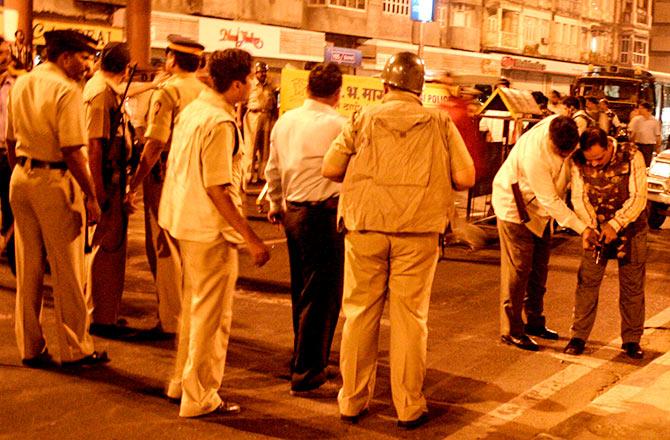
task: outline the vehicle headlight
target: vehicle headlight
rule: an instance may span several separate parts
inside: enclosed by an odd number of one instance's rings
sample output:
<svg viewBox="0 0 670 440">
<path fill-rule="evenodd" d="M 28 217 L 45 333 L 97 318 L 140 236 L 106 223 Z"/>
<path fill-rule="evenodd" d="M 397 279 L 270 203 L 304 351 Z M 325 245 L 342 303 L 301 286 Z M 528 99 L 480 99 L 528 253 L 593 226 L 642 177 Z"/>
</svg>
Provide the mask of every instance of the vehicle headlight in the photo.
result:
<svg viewBox="0 0 670 440">
<path fill-rule="evenodd" d="M 652 175 L 661 177 L 666 178 L 670 178 L 670 163 L 654 160 L 651 164 L 649 170 L 649 174 Z"/>
</svg>

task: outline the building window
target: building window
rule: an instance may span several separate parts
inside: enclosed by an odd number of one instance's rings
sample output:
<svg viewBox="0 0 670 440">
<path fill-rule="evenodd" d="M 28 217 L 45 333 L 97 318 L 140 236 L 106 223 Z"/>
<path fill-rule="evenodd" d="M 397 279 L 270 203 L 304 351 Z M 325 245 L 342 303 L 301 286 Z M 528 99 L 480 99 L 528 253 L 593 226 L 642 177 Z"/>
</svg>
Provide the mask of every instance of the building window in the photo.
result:
<svg viewBox="0 0 670 440">
<path fill-rule="evenodd" d="M 366 10 L 366 0 L 308 0 L 308 6 L 331 6 L 362 10 Z"/>
<path fill-rule="evenodd" d="M 633 46 L 633 61 L 632 59 L 634 65 L 640 65 L 645 66 L 647 58 L 647 41 L 638 39 L 635 39 Z"/>
<path fill-rule="evenodd" d="M 473 6 L 464 4 L 452 4 L 451 11 L 451 27 L 473 27 L 474 16 L 473 18 L 474 11 Z"/>
<path fill-rule="evenodd" d="M 622 36 L 620 42 L 619 59 L 620 63 L 625 64 L 630 64 L 631 40 L 631 36 Z"/>
<path fill-rule="evenodd" d="M 384 0 L 382 7 L 384 13 L 391 15 L 397 15 L 410 16 L 410 0 Z"/>
</svg>

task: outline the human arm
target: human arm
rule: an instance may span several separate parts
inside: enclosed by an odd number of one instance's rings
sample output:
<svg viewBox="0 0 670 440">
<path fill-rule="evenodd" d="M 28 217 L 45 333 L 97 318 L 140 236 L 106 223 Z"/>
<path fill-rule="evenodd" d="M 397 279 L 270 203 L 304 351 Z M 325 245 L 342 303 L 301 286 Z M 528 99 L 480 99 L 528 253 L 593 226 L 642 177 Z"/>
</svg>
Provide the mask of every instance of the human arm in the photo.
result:
<svg viewBox="0 0 670 440">
<path fill-rule="evenodd" d="M 82 149 L 83 145 L 68 147 L 61 147 L 63 158 L 70 172 L 79 185 L 85 196 L 85 205 L 87 216 L 88 224 L 94 224 L 99 220 L 100 214 L 100 208 L 95 193 L 95 188 L 92 177 L 90 172 L 87 158 Z"/>
<path fill-rule="evenodd" d="M 277 134 L 277 130 L 281 123 L 280 120 L 274 127 L 271 133 L 270 149 L 268 161 L 265 170 L 265 177 L 268 187 L 267 196 L 270 202 L 270 207 L 267 217 L 271 224 L 277 224 L 281 222 L 283 215 L 283 191 L 281 183 L 281 173 L 279 169 L 279 165 L 278 148 L 276 140 Z"/>
<path fill-rule="evenodd" d="M 322 176 L 335 182 L 343 182 L 348 165 L 352 155 L 356 154 L 355 147 L 356 136 L 360 122 L 358 113 L 354 113 L 349 121 L 344 125 L 342 130 L 338 136 L 334 139 L 324 157 L 321 170 Z"/>
<path fill-rule="evenodd" d="M 592 250 L 597 243 L 598 239 L 595 229 L 597 225 L 597 217 L 594 209 L 584 192 L 584 183 L 579 169 L 576 165 L 572 164 L 571 169 L 571 199 L 574 211 L 588 226 L 582 233 L 582 247 L 586 250 Z"/>
<path fill-rule="evenodd" d="M 541 145 L 534 145 L 526 149 L 526 155 L 519 161 L 531 192 L 535 197 L 535 202 L 540 204 L 550 216 L 554 218 L 562 227 L 568 227 L 581 235 L 588 226 L 573 211 L 569 209 L 559 192 L 563 192 L 567 186 L 570 178 L 570 169 L 571 163 L 570 159 L 563 159 L 551 150 L 551 146 L 543 143 L 549 143 L 548 134 L 540 141 Z"/>
<path fill-rule="evenodd" d="M 461 136 L 456 126 L 450 119 L 447 126 L 447 134 L 446 145 L 448 146 L 450 159 L 452 184 L 457 191 L 465 190 L 473 186 L 475 182 L 475 169 L 473 161 Z"/>
<path fill-rule="evenodd" d="M 220 123 L 210 131 L 203 142 L 200 154 L 200 159 L 202 174 L 202 182 L 209 197 L 217 210 L 227 223 L 241 235 L 247 244 L 256 265 L 261 266 L 269 259 L 269 250 L 252 229 L 247 221 L 242 215 L 232 198 L 230 193 L 233 180 L 233 151 L 236 126 L 229 121 Z"/>
<path fill-rule="evenodd" d="M 258 237 L 249 224 L 242 216 L 232 200 L 226 185 L 211 186 L 206 188 L 206 192 L 221 215 L 227 222 L 231 226 L 244 238 L 256 266 L 262 266 L 269 260 L 270 256 L 269 250 L 262 240 Z"/>
<path fill-rule="evenodd" d="M 629 196 L 620 209 L 615 212 L 614 217 L 607 222 L 602 228 L 602 233 L 606 244 L 615 240 L 619 231 L 635 221 L 646 207 L 647 201 L 647 184 L 646 167 L 642 153 L 637 150 L 630 164 L 631 168 L 629 178 L 628 186 Z"/>
</svg>

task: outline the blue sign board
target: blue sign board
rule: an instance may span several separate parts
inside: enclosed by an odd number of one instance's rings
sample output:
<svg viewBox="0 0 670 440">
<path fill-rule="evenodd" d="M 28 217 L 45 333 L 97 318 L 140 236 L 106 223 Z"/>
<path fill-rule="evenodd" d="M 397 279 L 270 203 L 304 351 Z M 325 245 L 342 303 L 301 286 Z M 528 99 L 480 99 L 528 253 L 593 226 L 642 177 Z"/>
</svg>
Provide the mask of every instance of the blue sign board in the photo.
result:
<svg viewBox="0 0 670 440">
<path fill-rule="evenodd" d="M 355 67 L 359 67 L 362 62 L 362 52 L 359 50 L 346 48 L 334 47 L 326 47 L 325 50 L 324 60 L 327 62 L 333 62 L 341 65 L 345 65 Z"/>
<path fill-rule="evenodd" d="M 430 22 L 434 21 L 435 0 L 412 0 L 411 5 L 411 20 L 415 21 L 426 22 Z"/>
</svg>

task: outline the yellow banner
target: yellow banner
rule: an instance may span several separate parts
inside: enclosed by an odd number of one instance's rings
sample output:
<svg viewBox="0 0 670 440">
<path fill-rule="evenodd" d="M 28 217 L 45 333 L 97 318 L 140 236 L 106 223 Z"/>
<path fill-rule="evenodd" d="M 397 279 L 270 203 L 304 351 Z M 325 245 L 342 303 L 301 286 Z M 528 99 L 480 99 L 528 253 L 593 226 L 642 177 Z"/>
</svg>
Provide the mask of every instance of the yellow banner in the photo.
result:
<svg viewBox="0 0 670 440">
<path fill-rule="evenodd" d="M 383 86 L 381 78 L 347 75 L 343 75 L 343 83 L 340 101 L 337 110 L 342 114 L 348 117 L 356 111 L 367 105 L 380 102 L 383 96 Z M 306 90 L 309 72 L 304 70 L 288 69 L 282 69 L 280 91 L 281 101 L 281 113 L 300 106 L 306 98 Z M 427 83 L 424 88 L 421 98 L 426 107 L 436 107 L 445 102 L 450 96 L 449 88 L 441 84 Z"/>
<path fill-rule="evenodd" d="M 101 26 L 88 24 L 45 20 L 37 18 L 33 20 L 33 45 L 41 45 L 45 44 L 43 35 L 46 31 L 57 30 L 71 29 L 79 31 L 97 40 L 100 48 L 111 41 L 116 42 L 124 41 L 123 29 L 106 26 Z"/>
</svg>

